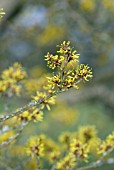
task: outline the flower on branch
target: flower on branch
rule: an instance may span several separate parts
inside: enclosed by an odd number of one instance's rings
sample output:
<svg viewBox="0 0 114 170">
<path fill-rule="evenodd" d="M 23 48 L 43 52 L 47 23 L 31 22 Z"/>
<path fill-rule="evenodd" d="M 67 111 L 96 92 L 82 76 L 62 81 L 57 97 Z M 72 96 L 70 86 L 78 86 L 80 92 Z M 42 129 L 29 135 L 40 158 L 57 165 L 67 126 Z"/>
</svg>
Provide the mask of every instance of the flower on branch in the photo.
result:
<svg viewBox="0 0 114 170">
<path fill-rule="evenodd" d="M 89 150 L 89 148 L 87 144 L 85 142 L 85 144 L 81 141 L 77 139 L 73 139 L 70 144 L 70 152 L 75 155 L 76 159 L 81 159 L 87 161 Z"/>
<path fill-rule="evenodd" d="M 44 150 L 44 146 L 41 139 L 39 138 L 41 137 L 34 136 L 36 137 L 31 137 L 28 141 L 25 149 L 28 156 L 31 156 L 33 158 L 37 156 L 38 157 L 42 157 L 43 155 Z"/>
<path fill-rule="evenodd" d="M 55 96 L 51 97 L 48 99 L 46 99 L 47 95 L 45 92 L 39 92 L 37 91 L 35 96 L 33 96 L 31 97 L 35 100 L 33 101 L 41 101 L 41 104 L 40 105 L 42 110 L 46 105 L 46 107 L 49 111 L 51 109 L 50 106 L 50 105 L 54 105 L 55 103 Z"/>
<path fill-rule="evenodd" d="M 69 154 L 63 158 L 59 161 L 57 163 L 56 168 L 59 170 L 67 170 L 71 169 L 75 166 L 75 162 L 76 160 L 74 155 L 73 154 Z"/>
<path fill-rule="evenodd" d="M 81 64 L 78 66 L 77 65 L 76 71 L 77 77 L 78 77 L 87 81 L 88 81 L 90 80 L 88 79 L 93 77 L 92 73 L 92 69 L 87 65 Z"/>
</svg>

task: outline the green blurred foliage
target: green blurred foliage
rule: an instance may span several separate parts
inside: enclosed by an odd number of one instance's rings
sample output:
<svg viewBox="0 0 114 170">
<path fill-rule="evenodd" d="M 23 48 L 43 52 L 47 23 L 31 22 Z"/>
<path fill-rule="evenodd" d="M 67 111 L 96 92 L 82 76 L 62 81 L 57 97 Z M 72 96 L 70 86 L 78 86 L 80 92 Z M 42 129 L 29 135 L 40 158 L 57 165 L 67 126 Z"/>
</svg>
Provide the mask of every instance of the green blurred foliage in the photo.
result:
<svg viewBox="0 0 114 170">
<path fill-rule="evenodd" d="M 81 63 L 87 63 L 93 67 L 94 78 L 90 83 L 82 85 L 79 90 L 80 94 L 76 91 L 70 91 L 73 96 L 69 94 L 63 94 L 63 98 L 58 97 L 58 101 L 57 106 L 52 108 L 51 113 L 45 112 L 44 122 L 36 124 L 31 123 L 22 133 L 16 144 L 21 145 L 27 141 L 27 138 L 33 135 L 43 133 L 57 141 L 57 136 L 61 134 L 64 131 L 76 131 L 81 125 L 95 125 L 99 131 L 99 136 L 103 138 L 114 129 L 114 87 L 114 48 L 114 22 L 113 18 L 114 12 L 114 0 L 65 0 L 61 1 L 51 0 L 46 1 L 44 0 L 21 0 L 10 12 L 10 6 L 9 9 L 10 13 L 7 14 L 7 0 L 5 0 L 6 2 L 4 9 L 6 16 L 4 16 L 0 25 L 0 72 L 8 66 L 9 66 L 16 61 L 21 62 L 31 76 L 31 78 L 38 78 L 42 77 L 46 73 L 51 71 L 46 69 L 46 64 L 44 61 L 44 56 L 49 50 L 54 54 L 56 44 L 60 44 L 64 40 L 70 40 L 73 45 L 81 55 Z M 14 163 L 18 168 L 23 169 L 24 165 L 17 166 L 23 160 L 23 156 L 19 157 L 11 156 L 7 149 L 3 151 L 4 159 L 10 165 L 14 166 Z M 29 100 L 28 94 L 27 97 L 18 98 L 10 100 L 10 109 L 11 111 L 24 104 Z M 102 170 L 113 170 L 113 166 L 109 165 L 95 169 Z M 3 113 L 4 109 L 4 103 L 5 99 L 1 99 L 0 104 L 0 112 Z M 29 163 L 33 168 L 36 164 L 31 161 Z M 58 118 L 63 115 L 63 120 Z M 3 166 L 1 170 L 3 170 Z"/>
</svg>

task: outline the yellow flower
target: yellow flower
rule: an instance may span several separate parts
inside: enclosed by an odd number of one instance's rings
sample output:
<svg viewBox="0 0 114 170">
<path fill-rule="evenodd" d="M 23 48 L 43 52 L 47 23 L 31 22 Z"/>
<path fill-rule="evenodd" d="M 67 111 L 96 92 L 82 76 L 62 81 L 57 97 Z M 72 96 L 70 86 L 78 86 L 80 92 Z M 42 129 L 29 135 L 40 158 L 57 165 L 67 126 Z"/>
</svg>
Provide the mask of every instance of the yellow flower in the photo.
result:
<svg viewBox="0 0 114 170">
<path fill-rule="evenodd" d="M 51 152 L 50 151 L 49 158 L 50 163 L 54 163 L 59 157 L 60 156 L 60 152 L 61 151 L 55 150 Z"/>
<path fill-rule="evenodd" d="M 41 140 L 44 145 L 44 154 L 46 158 L 50 161 L 50 160 L 52 156 L 52 155 L 55 156 L 53 155 L 56 151 L 58 153 L 60 149 L 57 143 L 54 142 L 56 141 L 54 141 L 48 137 L 42 134 L 39 136 Z"/>
<path fill-rule="evenodd" d="M 114 149 L 114 130 L 112 133 L 108 135 L 106 141 L 111 144 Z"/>
<path fill-rule="evenodd" d="M 69 132 L 66 132 L 62 133 L 59 137 L 59 141 L 69 146 L 69 145 L 71 138 L 71 133 Z"/>
<path fill-rule="evenodd" d="M 77 67 L 76 71 L 77 75 L 77 78 L 79 78 L 83 79 L 87 81 L 90 81 L 88 79 L 93 77 L 92 73 L 92 69 L 87 65 L 81 64 Z"/>
<path fill-rule="evenodd" d="M 21 123 L 23 121 L 28 122 L 32 120 L 35 122 L 40 121 L 44 120 L 43 119 L 43 112 L 38 109 L 39 108 L 33 107 L 32 108 L 28 110 L 23 112 L 23 113 L 18 116 L 17 117 L 18 123 Z"/>
<path fill-rule="evenodd" d="M 14 133 L 13 131 L 9 131 L 5 133 L 0 135 L 0 144 L 4 143 L 2 142 L 7 142 L 13 138 L 15 134 Z"/>
<path fill-rule="evenodd" d="M 96 126 L 83 126 L 79 128 L 78 133 L 78 137 L 83 143 L 87 143 L 96 138 L 97 136 L 96 137 L 97 131 L 95 127 Z"/>
<path fill-rule="evenodd" d="M 59 170 L 69 170 L 73 168 L 76 163 L 75 160 L 76 162 L 75 156 L 73 154 L 69 154 L 63 158 L 58 162 L 57 163 L 56 168 Z"/>
<path fill-rule="evenodd" d="M 6 86 L 4 82 L 4 81 L 1 80 L 0 83 L 0 93 L 2 93 L 6 90 Z"/>
<path fill-rule="evenodd" d="M 2 80 L 0 82 L 0 93 L 6 92 L 4 93 L 9 97 L 13 97 L 11 96 L 15 95 L 19 96 L 21 91 L 21 85 L 18 85 L 18 82 L 24 79 L 26 76 L 27 75 L 25 71 L 23 70 L 21 65 L 17 63 L 13 63 L 15 64 L 11 67 L 10 67 L 2 72 L 1 77 Z"/>
<path fill-rule="evenodd" d="M 58 73 L 58 74 L 52 77 L 47 77 L 48 81 L 48 87 L 51 89 L 57 88 L 61 86 L 60 73 Z"/>
<path fill-rule="evenodd" d="M 89 148 L 87 144 L 85 144 L 81 141 L 77 139 L 72 139 L 71 143 L 70 144 L 70 152 L 75 155 L 77 159 L 82 159 L 86 161 L 87 161 L 89 150 Z"/>
<path fill-rule="evenodd" d="M 31 137 L 28 141 L 25 149 L 28 156 L 32 156 L 33 159 L 35 156 L 40 157 L 44 156 L 43 155 L 44 149 L 44 145 L 39 137 L 35 136 L 36 137 Z"/>
<path fill-rule="evenodd" d="M 71 50 L 70 41 L 66 42 L 67 41 L 63 41 L 63 42 L 60 46 L 58 45 L 56 46 L 61 48 L 57 51 L 57 52 L 61 54 L 64 54 L 69 53 L 67 52 Z"/>
<path fill-rule="evenodd" d="M 33 111 L 31 115 L 31 120 L 33 120 L 35 122 L 40 121 L 40 123 L 43 119 L 43 112 L 39 110 L 38 109 L 38 108 L 34 109 L 33 110 Z"/>
<path fill-rule="evenodd" d="M 37 91 L 35 96 L 32 96 L 32 98 L 36 101 L 40 101 L 41 103 L 41 109 L 42 109 L 46 106 L 49 111 L 50 109 L 50 105 L 54 105 L 55 103 L 55 96 L 51 97 L 48 99 L 46 99 L 47 95 L 45 92 L 39 92 Z"/>
<path fill-rule="evenodd" d="M 111 133 L 113 134 L 108 135 L 105 141 L 101 141 L 99 145 L 98 144 L 97 153 L 103 155 L 107 155 L 108 153 L 114 149 L 114 132 Z"/>
<path fill-rule="evenodd" d="M 65 40 L 60 46 L 58 45 L 57 47 L 60 47 L 60 50 L 56 52 L 62 54 L 64 58 L 63 62 L 64 61 L 69 63 L 70 62 L 78 62 L 79 60 L 78 61 L 79 57 L 80 54 L 76 54 L 77 51 L 76 50 L 72 51 L 72 49 L 70 45 L 70 41 L 66 42 Z"/>
<path fill-rule="evenodd" d="M 61 67 L 62 62 L 64 61 L 64 57 L 62 56 L 59 57 L 58 55 L 53 56 L 53 55 L 48 52 L 46 56 L 45 55 L 46 59 L 44 60 L 47 60 L 47 64 L 49 67 L 50 68 L 55 69 L 57 67 Z"/>
<path fill-rule="evenodd" d="M 83 10 L 88 11 L 93 11 L 94 10 L 96 6 L 96 2 L 93 0 L 81 0 L 80 5 Z"/>
<path fill-rule="evenodd" d="M 6 79 L 12 79 L 16 81 L 19 81 L 23 79 L 27 76 L 26 72 L 22 69 L 22 66 L 18 63 L 14 63 L 12 67 L 10 67 L 2 72 L 2 76 L 1 74 L 2 79 L 8 80 Z"/>
<path fill-rule="evenodd" d="M 62 89 L 66 90 L 72 87 L 76 88 L 77 89 L 80 87 L 77 85 L 80 81 L 84 79 L 84 80 L 88 81 L 88 79 L 92 77 L 92 72 L 91 68 L 87 65 L 81 64 L 77 66 L 76 64 L 79 60 L 79 54 L 75 53 L 78 52 L 72 48 L 69 41 L 67 42 L 65 41 L 59 46 L 60 45 L 56 46 L 60 48 L 59 51 L 56 52 L 60 54 L 58 55 L 53 56 L 53 55 L 49 53 L 45 56 L 47 61 L 48 66 L 53 69 L 56 69 L 54 68 L 58 67 L 58 72 L 51 77 L 47 77 L 48 81 L 48 83 L 47 87 L 52 90 L 55 90 Z M 70 64 L 72 65 L 72 67 L 71 69 L 67 66 Z M 76 70 L 75 68 L 76 65 Z"/>
</svg>

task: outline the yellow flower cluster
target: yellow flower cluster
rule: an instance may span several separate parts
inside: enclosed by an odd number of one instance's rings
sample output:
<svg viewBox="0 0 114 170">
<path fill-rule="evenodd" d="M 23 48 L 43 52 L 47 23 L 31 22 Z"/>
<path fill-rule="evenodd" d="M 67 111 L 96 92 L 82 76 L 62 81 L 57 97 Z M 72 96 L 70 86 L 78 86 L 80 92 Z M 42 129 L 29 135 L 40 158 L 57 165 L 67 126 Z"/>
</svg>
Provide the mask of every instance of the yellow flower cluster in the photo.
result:
<svg viewBox="0 0 114 170">
<path fill-rule="evenodd" d="M 32 120 L 35 122 L 44 120 L 43 119 L 43 112 L 36 107 L 32 107 L 32 108 L 28 110 L 23 112 L 23 113 L 16 117 L 13 118 L 18 122 L 16 123 L 21 123 L 22 121 L 27 122 L 31 121 Z"/>
<path fill-rule="evenodd" d="M 81 0 L 80 5 L 80 7 L 84 10 L 90 12 L 88 11 L 93 11 L 95 9 L 96 5 L 96 4 L 95 0 Z"/>
<path fill-rule="evenodd" d="M 104 155 L 104 156 L 108 154 L 108 152 L 112 151 L 114 148 L 114 132 L 111 133 L 113 134 L 108 135 L 105 141 L 101 141 L 98 148 L 98 154 L 100 154 Z"/>
<path fill-rule="evenodd" d="M 64 61 L 64 57 L 62 56 L 59 57 L 58 55 L 53 56 L 53 55 L 48 52 L 46 56 L 45 55 L 46 59 L 44 60 L 47 60 L 47 64 L 49 67 L 50 68 L 55 69 L 56 67 L 60 67 L 63 61 Z"/>
<path fill-rule="evenodd" d="M 77 67 L 76 71 L 77 75 L 76 73 L 77 77 L 78 77 L 87 81 L 88 81 L 88 78 L 92 78 L 93 77 L 92 73 L 92 69 L 87 65 L 81 64 Z"/>
<path fill-rule="evenodd" d="M 60 155 L 60 150 L 58 146 L 53 140 L 46 136 L 42 134 L 37 137 L 35 136 L 36 137 L 31 137 L 28 141 L 26 148 L 26 152 L 27 154 L 32 156 L 32 159 L 35 155 L 38 156 L 42 156 L 44 157 L 51 163 L 55 162 L 59 157 Z"/>
<path fill-rule="evenodd" d="M 71 154 L 69 154 L 66 156 L 61 160 L 57 163 L 56 168 L 56 169 L 61 170 L 68 170 L 73 168 L 75 164 L 75 156 Z"/>
<path fill-rule="evenodd" d="M 44 156 L 43 155 L 44 150 L 44 146 L 40 138 L 41 137 L 34 136 L 36 137 L 32 137 L 29 139 L 25 149 L 28 156 L 32 156 L 33 159 L 35 156 L 40 157 Z"/>
<path fill-rule="evenodd" d="M 79 57 L 80 54 L 76 54 L 76 52 L 78 51 L 74 50 L 73 49 L 70 45 L 70 41 L 66 42 L 65 40 L 60 46 L 58 45 L 57 47 L 61 47 L 59 48 L 61 49 L 56 52 L 61 54 L 59 55 L 62 55 L 65 61 L 68 62 L 78 62 L 79 60 L 78 61 Z"/>
<path fill-rule="evenodd" d="M 69 147 L 69 146 L 71 139 L 71 133 L 69 132 L 66 132 L 62 133 L 59 137 L 59 141 L 67 146 L 68 149 Z"/>
<path fill-rule="evenodd" d="M 6 143 L 13 138 L 15 134 L 14 133 L 13 131 L 9 131 L 5 133 L 0 135 L 0 144 L 5 143 Z"/>
<path fill-rule="evenodd" d="M 58 145 L 51 139 L 48 137 L 44 135 L 40 135 L 40 137 L 44 146 L 44 154 L 46 158 L 47 159 L 52 163 L 56 160 L 57 160 L 60 154 L 60 149 Z"/>
<path fill-rule="evenodd" d="M 89 126 L 83 126 L 79 128 L 77 135 L 80 140 L 84 143 L 88 143 L 94 139 L 97 138 L 97 131 L 95 126 L 91 126 L 87 125 Z"/>
<path fill-rule="evenodd" d="M 104 8 L 108 9 L 112 11 L 114 11 L 114 1 L 112 0 L 107 0 L 109 1 L 105 0 L 102 0 L 101 2 L 104 7 Z"/>
<path fill-rule="evenodd" d="M 79 60 L 78 61 L 79 57 L 79 54 L 76 54 L 77 51 L 75 50 L 73 51 L 70 45 L 70 44 L 69 40 L 68 42 L 65 41 L 59 46 L 60 45 L 56 46 L 60 48 L 59 52 L 58 50 L 57 53 L 61 54 L 59 55 L 55 55 L 55 56 L 51 54 L 48 52 L 46 56 L 45 55 L 46 59 L 44 60 L 47 60 L 47 64 L 50 68 L 54 69 L 58 67 L 61 71 L 63 68 L 64 67 L 69 63 L 74 62 L 78 62 Z"/>
<path fill-rule="evenodd" d="M 51 77 L 47 77 L 48 81 L 48 85 L 49 89 L 55 89 L 55 90 L 61 86 L 60 75 L 60 73 L 56 74 L 58 75 L 54 75 Z"/>
<path fill-rule="evenodd" d="M 60 151 L 56 150 L 52 151 L 49 155 L 49 160 L 51 164 L 52 162 L 52 164 L 57 161 L 60 156 Z"/>
<path fill-rule="evenodd" d="M 65 90 L 70 88 L 73 87 L 77 89 L 78 89 L 78 85 L 77 85 L 82 79 L 88 81 L 89 78 L 92 78 L 92 71 L 90 67 L 86 65 L 83 64 L 76 66 L 75 63 L 78 63 L 79 59 L 79 54 L 75 53 L 78 52 L 72 48 L 69 41 L 68 42 L 64 41 L 60 46 L 56 46 L 60 48 L 57 52 L 60 55 L 57 55 L 53 56 L 53 55 L 49 53 L 45 56 L 47 61 L 47 65 L 51 68 L 53 69 L 58 68 L 58 72 L 51 77 L 47 77 L 48 81 L 48 88 L 54 90 L 60 89 L 64 89 Z M 71 64 L 72 66 L 72 68 L 69 68 L 68 65 Z"/>
<path fill-rule="evenodd" d="M 87 144 L 82 142 L 83 141 L 81 141 L 77 139 L 73 139 L 70 144 L 70 152 L 75 155 L 76 159 L 82 159 L 87 160 L 89 151 L 89 148 Z"/>
<path fill-rule="evenodd" d="M 89 126 L 84 126 L 80 127 L 78 131 L 74 132 L 64 132 L 61 136 L 60 134 L 59 138 L 62 143 L 63 144 L 54 141 L 50 138 L 43 134 L 38 135 L 40 136 L 34 136 L 29 139 L 28 139 L 24 152 L 25 150 L 26 155 L 31 156 L 34 161 L 42 157 L 43 159 L 41 160 L 45 160 L 48 161 L 50 165 L 52 165 L 54 169 L 61 170 L 77 169 L 82 163 L 84 164 L 88 162 L 88 160 L 94 157 L 97 162 L 102 159 L 102 160 L 106 160 L 106 155 L 110 153 L 114 148 L 114 132 L 111 133 L 113 134 L 108 135 L 105 141 L 103 143 L 99 137 L 98 139 L 97 132 L 95 126 L 91 126 L 87 125 Z M 91 149 L 91 147 L 93 147 L 95 152 L 93 153 Z M 22 151 L 23 149 L 19 148 L 21 149 L 21 153 L 19 153 L 20 154 L 25 155 Z M 68 147 L 64 147 L 65 144 Z M 19 150 L 17 151 L 17 155 L 18 154 Z M 40 164 L 40 162 L 37 163 Z M 99 143 L 98 141 L 99 138 Z"/>
<path fill-rule="evenodd" d="M 100 140 L 97 136 L 97 132 L 95 126 L 91 126 L 87 125 L 89 126 L 84 126 L 80 127 L 78 131 L 76 132 L 65 132 L 60 135 L 59 140 L 61 142 L 64 144 L 64 148 L 69 150 L 69 153 L 71 153 L 75 155 L 76 161 L 81 160 L 87 161 L 88 157 L 89 157 L 89 153 L 93 153 L 91 152 L 96 151 L 95 148 L 97 148 L 98 145 Z"/>
<path fill-rule="evenodd" d="M 15 94 L 16 95 L 18 96 L 20 93 L 21 89 L 21 85 L 18 83 L 22 80 L 27 76 L 26 72 L 22 69 L 22 66 L 18 63 L 13 63 L 15 64 L 11 67 L 10 67 L 2 72 L 1 76 L 0 85 L 0 93 L 3 94 L 5 93 L 8 97 L 10 97 Z"/>
</svg>

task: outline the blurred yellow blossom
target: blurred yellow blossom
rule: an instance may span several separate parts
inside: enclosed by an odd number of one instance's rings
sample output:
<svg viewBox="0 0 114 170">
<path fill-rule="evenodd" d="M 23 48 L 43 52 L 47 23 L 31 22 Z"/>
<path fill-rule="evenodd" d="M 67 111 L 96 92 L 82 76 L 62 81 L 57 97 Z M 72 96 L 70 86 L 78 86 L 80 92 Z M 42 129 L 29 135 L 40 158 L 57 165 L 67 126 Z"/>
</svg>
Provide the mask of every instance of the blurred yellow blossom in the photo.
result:
<svg viewBox="0 0 114 170">
<path fill-rule="evenodd" d="M 8 142 L 15 136 L 14 131 L 11 131 L 11 130 L 7 132 L 0 135 L 0 144 L 2 144 L 4 142 Z"/>
<path fill-rule="evenodd" d="M 2 72 L 1 76 L 0 85 L 0 93 L 7 94 L 8 97 L 13 97 L 11 96 L 15 95 L 19 96 L 21 91 L 21 85 L 18 83 L 22 80 L 27 76 L 26 72 L 23 70 L 22 66 L 18 63 L 14 63 L 13 66 L 10 67 Z"/>
<path fill-rule="evenodd" d="M 84 143 L 88 143 L 92 140 L 97 137 L 96 134 L 97 136 L 97 131 L 95 126 L 89 125 L 87 126 L 83 126 L 79 128 L 78 133 L 78 138 Z"/>
<path fill-rule="evenodd" d="M 35 122 L 40 121 L 44 120 L 43 119 L 43 112 L 36 107 L 32 107 L 32 108 L 26 111 L 25 111 L 21 114 L 15 118 L 18 122 L 19 123 L 21 123 L 23 121 L 28 122 L 32 120 Z"/>
<path fill-rule="evenodd" d="M 107 9 L 111 10 L 113 13 L 114 9 L 114 1 L 112 0 L 107 0 L 109 1 L 105 0 L 101 0 L 102 5 Z"/>
<path fill-rule="evenodd" d="M 73 168 L 75 164 L 75 162 L 76 160 L 74 155 L 73 154 L 69 154 L 63 158 L 59 161 L 57 163 L 56 168 L 59 170 L 69 170 Z"/>
<path fill-rule="evenodd" d="M 74 139 L 71 140 L 70 147 L 70 152 L 76 156 L 76 159 L 81 159 L 87 161 L 89 150 L 89 148 L 87 144 L 85 144 L 80 140 L 74 138 Z"/>
<path fill-rule="evenodd" d="M 93 11 L 95 9 L 96 5 L 96 4 L 95 0 L 81 0 L 80 2 L 80 6 L 83 10 L 88 11 Z"/>
<path fill-rule="evenodd" d="M 35 137 L 31 137 L 28 141 L 25 149 L 28 156 L 32 156 L 33 159 L 35 156 L 40 157 L 44 156 L 43 155 L 44 150 L 44 146 L 42 142 L 38 136 L 33 136 Z"/>
</svg>

